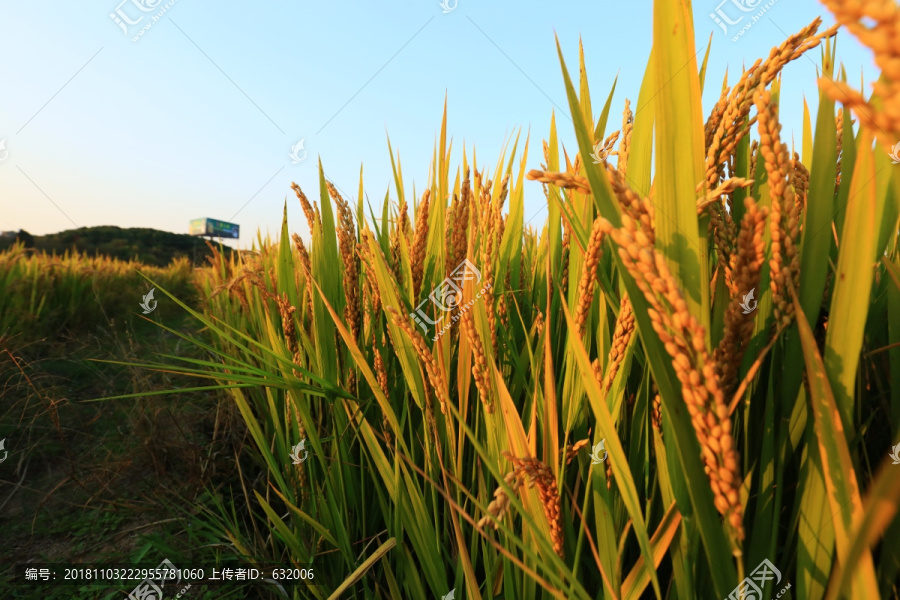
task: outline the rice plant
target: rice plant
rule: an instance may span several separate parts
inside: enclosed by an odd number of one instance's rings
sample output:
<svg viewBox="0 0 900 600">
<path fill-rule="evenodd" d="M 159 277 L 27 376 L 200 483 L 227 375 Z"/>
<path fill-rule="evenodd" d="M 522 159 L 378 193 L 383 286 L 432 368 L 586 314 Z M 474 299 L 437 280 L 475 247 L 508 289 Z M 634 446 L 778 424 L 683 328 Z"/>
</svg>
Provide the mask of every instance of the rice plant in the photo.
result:
<svg viewBox="0 0 900 600">
<path fill-rule="evenodd" d="M 900 232 L 900 167 L 891 166 L 890 147 L 900 136 L 899 8 L 892 2 L 825 3 L 848 30 L 873 50 L 883 73 L 870 95 L 853 87 L 834 63 L 836 26 L 823 31 L 818 18 L 724 86 L 719 100 L 705 121 L 700 104 L 710 50 L 698 65 L 690 4 L 657 1 L 654 8 L 653 48 L 634 111 L 626 101 L 620 130 L 612 132 L 612 90 L 601 108 L 592 102 L 581 51 L 577 79 L 558 53 L 578 148 L 561 152 L 553 117 L 537 170 L 528 140 L 517 135 L 491 168 L 464 149 L 460 165 L 451 166 L 446 104 L 425 190 L 410 192 L 403 180 L 400 158 L 390 147 L 395 186 L 378 207 L 367 202 L 361 170 L 356 203 L 349 202 L 320 172 L 317 200 L 293 186 L 312 238 L 291 237 L 286 212 L 279 241 L 258 238 L 253 254 L 220 256 L 199 275 L 207 309 L 194 313 L 211 333 L 207 359 L 149 366 L 209 377 L 229 392 L 252 434 L 257 472 L 244 472 L 241 487 L 220 496 L 205 518 L 246 561 L 315 564 L 315 580 L 283 592 L 293 598 L 441 598 L 453 591 L 462 598 L 741 598 L 758 584 L 764 598 L 898 598 L 900 480 L 888 455 L 900 422 Z M 786 63 L 819 53 L 819 112 L 805 115 L 801 149 L 790 149 L 779 122 L 780 75 Z M 524 186 L 543 185 L 549 213 L 540 231 L 525 225 Z"/>
</svg>

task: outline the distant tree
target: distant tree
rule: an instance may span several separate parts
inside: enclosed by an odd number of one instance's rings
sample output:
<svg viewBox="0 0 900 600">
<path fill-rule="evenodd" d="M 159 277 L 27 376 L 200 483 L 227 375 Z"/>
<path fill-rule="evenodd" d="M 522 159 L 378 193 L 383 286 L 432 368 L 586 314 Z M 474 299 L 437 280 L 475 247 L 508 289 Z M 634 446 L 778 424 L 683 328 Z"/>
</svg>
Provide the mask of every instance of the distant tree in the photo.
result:
<svg viewBox="0 0 900 600">
<path fill-rule="evenodd" d="M 24 230 L 20 229 L 16 235 L 16 242 L 22 242 L 26 248 L 33 248 L 35 245 L 34 237 L 31 234 Z"/>
<path fill-rule="evenodd" d="M 206 264 L 206 258 L 212 254 L 207 245 L 207 240 L 187 235 L 144 228 L 135 228 L 125 229 L 114 226 L 98 226 L 81 228 L 40 236 L 34 236 L 23 230 L 12 236 L 0 238 L 0 251 L 5 250 L 15 242 L 20 241 L 28 248 L 59 255 L 69 251 L 82 252 L 92 256 L 99 255 L 126 261 L 134 258 L 147 265 L 165 266 L 177 257 L 185 257 L 199 265 Z M 232 252 L 232 248 L 224 246 L 222 250 L 226 256 Z"/>
</svg>

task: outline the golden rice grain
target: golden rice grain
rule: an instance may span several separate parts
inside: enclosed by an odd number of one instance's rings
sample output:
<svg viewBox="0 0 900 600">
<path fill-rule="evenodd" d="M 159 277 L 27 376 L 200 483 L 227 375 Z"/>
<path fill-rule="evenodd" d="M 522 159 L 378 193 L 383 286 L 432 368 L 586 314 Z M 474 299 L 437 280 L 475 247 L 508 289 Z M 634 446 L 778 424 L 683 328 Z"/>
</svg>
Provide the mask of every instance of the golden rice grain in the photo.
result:
<svg viewBox="0 0 900 600">
<path fill-rule="evenodd" d="M 655 249 L 639 242 L 637 222 L 623 214 L 621 228 L 616 229 L 606 221 L 604 227 L 618 246 L 623 265 L 630 273 L 652 308 L 648 312 L 653 327 L 666 349 L 681 385 L 681 391 L 699 441 L 717 508 L 734 530 L 737 539 L 743 539 L 743 508 L 736 493 L 740 480 L 737 455 L 731 435 L 731 425 L 723 395 L 717 379 L 715 363 L 705 346 L 705 330 L 689 310 L 682 294 L 669 270 L 664 256 Z"/>
<path fill-rule="evenodd" d="M 606 373 L 603 385 L 604 390 L 608 393 L 611 388 L 625 355 L 627 347 L 633 335 L 635 328 L 635 317 L 631 303 L 627 294 L 623 294 L 620 303 L 620 308 L 614 331 L 611 345 L 607 361 Z"/>
<path fill-rule="evenodd" d="M 462 328 L 465 332 L 468 341 L 472 351 L 473 357 L 472 371 L 478 392 L 487 413 L 493 413 L 492 388 L 488 379 L 490 375 L 488 364 L 482 341 L 475 327 L 473 311 L 469 310 L 461 313 Z"/>
<path fill-rule="evenodd" d="M 357 237 L 352 210 L 348 202 L 344 200 L 337 190 L 331 183 L 327 181 L 326 185 L 329 195 L 335 201 L 338 217 L 338 226 L 337 230 L 340 255 L 344 267 L 343 278 L 343 286 L 346 302 L 344 310 L 344 317 L 354 340 L 359 340 L 359 334 L 361 323 L 359 288 L 359 263 L 356 251 Z"/>
<path fill-rule="evenodd" d="M 490 526 L 497 531 L 500 522 L 508 511 L 509 503 L 509 498 L 503 488 L 499 485 L 493 494 L 493 499 L 489 504 L 487 508 L 486 513 L 477 523 L 477 527 L 482 528 Z M 515 471 L 512 471 L 504 477 L 504 481 L 516 492 L 519 490 L 524 482 L 518 479 Z"/>
<path fill-rule="evenodd" d="M 758 140 L 753 140 L 751 145 L 750 152 L 749 169 L 749 173 L 751 177 L 756 177 L 759 144 Z"/>
<path fill-rule="evenodd" d="M 781 126 L 778 122 L 778 108 L 771 101 L 770 92 L 759 89 L 754 96 L 758 111 L 758 121 L 760 136 L 760 151 L 765 163 L 771 200 L 770 238 L 770 269 L 775 319 L 778 327 L 786 326 L 793 319 L 793 306 L 788 290 L 789 281 L 796 291 L 799 281 L 799 253 L 795 243 L 799 236 L 799 215 L 793 186 L 789 184 L 793 172 L 787 146 L 780 139 Z"/>
<path fill-rule="evenodd" d="M 723 337 L 714 352 L 714 358 L 722 390 L 727 393 L 734 389 L 739 368 L 754 328 L 754 312 L 745 314 L 742 305 L 744 296 L 757 288 L 760 280 L 760 272 L 765 256 L 765 241 L 764 237 L 767 212 L 766 207 L 759 207 L 749 196 L 745 201 L 745 210 L 737 243 L 737 252 L 732 256 L 731 269 L 733 276 L 733 287 L 731 291 L 731 300 L 725 312 Z"/>
<path fill-rule="evenodd" d="M 300 202 L 309 227 L 309 231 L 312 232 L 317 224 L 321 223 L 304 193 L 302 191 L 298 184 L 292 181 L 291 187 Z"/>
<path fill-rule="evenodd" d="M 410 254 L 410 259 L 412 271 L 414 292 L 414 297 L 418 298 L 421 291 L 422 282 L 424 274 L 424 266 L 426 254 L 429 229 L 430 190 L 425 190 L 417 211 L 414 242 Z"/>
<path fill-rule="evenodd" d="M 841 173 L 843 153 L 843 108 L 839 108 L 835 119 L 836 131 L 836 153 L 837 159 L 836 166 L 835 189 L 835 194 L 837 194 L 840 186 L 841 178 Z"/>
<path fill-rule="evenodd" d="M 454 196 L 452 218 L 449 222 L 449 228 L 447 236 L 448 251 L 445 266 L 445 276 L 449 276 L 453 272 L 466 256 L 469 221 L 470 198 L 472 193 L 468 170 L 466 170 L 461 187 L 459 202 Z"/>
<path fill-rule="evenodd" d="M 565 295 L 568 291 L 569 272 L 570 252 L 571 228 L 564 220 L 563 226 L 563 230 L 561 264 L 562 271 L 560 279 L 560 286 Z"/>
<path fill-rule="evenodd" d="M 602 143 L 601 149 L 596 153 L 596 157 L 605 162 L 611 156 L 616 155 L 617 154 L 611 150 L 618 140 L 621 133 L 621 131 L 615 131 L 606 138 Z"/>
<path fill-rule="evenodd" d="M 540 310 L 536 310 L 537 314 L 534 321 L 534 334 L 535 338 L 539 338 L 542 335 L 544 327 L 544 315 Z"/>
<path fill-rule="evenodd" d="M 653 245 L 655 241 L 655 211 L 649 197 L 643 197 L 631 188 L 624 174 L 611 166 L 607 165 L 607 173 L 610 183 L 624 213 L 634 220 L 640 222 L 640 234 L 646 237 L 648 245 Z"/>
<path fill-rule="evenodd" d="M 524 475 L 529 481 L 531 486 L 537 488 L 545 516 L 549 525 L 551 540 L 555 551 L 560 557 L 564 557 L 564 540 L 562 523 L 561 502 L 560 494 L 555 479 L 547 465 L 535 458 L 531 457 L 518 458 L 507 452 L 503 452 L 504 456 L 512 462 L 517 476 Z"/>
<path fill-rule="evenodd" d="M 373 330 L 370 343 L 373 353 L 373 362 L 376 375 L 376 379 L 380 389 L 386 398 L 390 399 L 389 379 L 383 359 L 376 343 L 376 338 Z M 382 433 L 388 446 L 392 447 L 392 440 L 391 427 L 386 413 L 382 412 Z"/>
<path fill-rule="evenodd" d="M 742 74 L 740 79 L 727 95 L 722 95 L 705 126 L 707 154 L 706 163 L 706 183 L 709 188 L 714 188 L 723 173 L 723 165 L 734 152 L 739 141 L 750 131 L 745 122 L 754 103 L 754 95 L 756 91 L 767 87 L 778 75 L 784 66 L 820 44 L 822 40 L 835 35 L 837 30 L 836 26 L 818 34 L 816 32 L 821 23 L 821 19 L 817 18 L 796 34 L 790 36 L 781 44 L 771 50 L 768 58 L 764 61 L 758 60 Z M 750 125 L 754 124 L 751 118 Z"/>
<path fill-rule="evenodd" d="M 586 177 L 568 172 L 556 172 L 536 170 L 531 170 L 526 175 L 526 179 L 537 181 L 554 185 L 561 188 L 572 189 L 581 193 L 588 194 L 592 192 Z"/>
<path fill-rule="evenodd" d="M 403 330 L 412 343 L 415 350 L 426 371 L 431 386 L 436 392 L 443 414 L 447 414 L 448 390 L 443 374 L 443 367 L 434 357 L 422 336 L 410 323 L 406 315 L 401 314 L 396 308 L 389 306 L 385 308 L 395 325 Z"/>
<path fill-rule="evenodd" d="M 900 7 L 893 0 L 823 0 L 823 4 L 833 13 L 838 24 L 844 26 L 863 44 L 873 51 L 875 62 L 881 71 L 881 78 L 873 84 L 872 96 L 870 100 L 844 82 L 838 82 L 824 77 L 819 80 L 819 86 L 829 97 L 852 110 L 861 124 L 866 127 L 888 148 L 892 147 L 900 136 L 900 41 Z"/>
<path fill-rule="evenodd" d="M 654 427 L 659 433 L 661 439 L 663 435 L 662 426 L 662 410 L 661 399 L 658 393 L 654 395 L 651 411 L 651 422 Z"/>
<path fill-rule="evenodd" d="M 616 169 L 624 175 L 627 173 L 627 165 L 630 151 L 631 139 L 633 131 L 634 115 L 630 107 L 630 102 L 626 97 L 623 115 L 622 135 L 617 154 L 618 156 Z"/>
<path fill-rule="evenodd" d="M 806 207 L 807 198 L 809 187 L 809 181 L 810 173 L 800 160 L 799 155 L 795 152 L 791 161 L 791 184 L 794 188 L 795 192 L 795 201 L 799 212 L 802 212 Z"/>
<path fill-rule="evenodd" d="M 565 450 L 566 460 L 566 465 L 570 464 L 576 458 L 579 451 L 583 448 L 589 446 L 591 440 L 587 439 L 582 439 L 572 445 L 567 446 Z"/>
<path fill-rule="evenodd" d="M 294 233 L 292 238 L 299 255 L 301 268 L 305 281 L 305 288 L 308 305 L 308 311 L 311 316 L 313 312 L 313 289 L 311 277 L 311 263 L 309 255 L 302 240 L 298 234 Z"/>
<path fill-rule="evenodd" d="M 404 280 L 403 274 L 402 261 L 403 254 L 402 249 L 403 242 L 408 242 L 407 231 L 406 225 L 408 221 L 408 205 L 403 199 L 399 206 L 399 210 L 397 220 L 391 238 L 390 248 L 391 258 L 391 270 L 396 280 L 402 284 Z"/>
<path fill-rule="evenodd" d="M 370 298 L 373 318 L 377 319 L 380 314 L 381 308 L 381 299 L 376 276 L 372 257 L 369 248 L 368 243 L 359 243 L 357 246 L 357 254 L 363 267 L 365 272 L 365 288 Z M 368 230 L 361 230 L 361 237 L 366 241 L 369 234 Z"/>
<path fill-rule="evenodd" d="M 703 210 L 723 196 L 731 195 L 737 189 L 750 187 L 755 183 L 753 179 L 742 178 L 738 177 L 732 177 L 724 181 L 698 201 L 697 208 L 698 215 L 702 214 Z"/>
</svg>

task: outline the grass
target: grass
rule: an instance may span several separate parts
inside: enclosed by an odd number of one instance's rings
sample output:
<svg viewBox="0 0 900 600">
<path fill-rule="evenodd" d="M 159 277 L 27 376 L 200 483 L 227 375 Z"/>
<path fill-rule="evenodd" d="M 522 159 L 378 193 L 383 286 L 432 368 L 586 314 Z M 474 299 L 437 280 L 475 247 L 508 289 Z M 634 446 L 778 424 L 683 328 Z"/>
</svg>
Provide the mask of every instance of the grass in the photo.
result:
<svg viewBox="0 0 900 600">
<path fill-rule="evenodd" d="M 195 551 L 208 543 L 193 506 L 204 500 L 211 490 L 227 490 L 236 467 L 233 457 L 241 454 L 243 427 L 220 395 L 193 393 L 146 396 L 132 403 L 100 404 L 88 400 L 105 396 L 189 387 L 190 381 L 177 375 L 157 374 L 103 361 L 140 361 L 163 354 L 185 356 L 197 353 L 140 315 L 137 304 L 148 288 L 136 269 L 152 273 L 194 303 L 198 297 L 192 286 L 192 270 L 179 261 L 157 270 L 139 264 L 79 256 L 57 257 L 16 248 L 0 256 L 0 278 L 7 286 L 1 295 L 7 327 L 0 334 L 0 439 L 5 439 L 9 456 L 0 466 L 0 517 L 5 539 L 0 551 L 0 590 L 10 598 L 90 599 L 122 596 L 105 588 L 54 587 L 37 589 L 12 583 L 12 566 L 29 562 L 146 563 L 168 557 L 177 565 L 212 561 L 208 550 Z M 162 305 L 155 311 L 184 330 L 200 334 L 192 320 L 170 313 Z M 194 598 L 222 598 L 222 591 L 193 587 Z M 42 307 L 39 314 L 31 313 L 23 297 Z M 228 597 L 246 597 L 246 591 L 235 587 Z"/>
<path fill-rule="evenodd" d="M 654 6 L 654 47 L 634 111 L 626 104 L 619 132 L 611 132 L 612 94 L 599 111 L 591 99 L 582 52 L 574 80 L 560 48 L 559 57 L 578 148 L 561 151 L 552 117 L 540 167 L 529 169 L 531 141 L 516 135 L 492 167 L 477 165 L 464 147 L 461 164 L 451 167 L 446 104 L 425 190 L 407 190 L 399 156 L 390 148 L 396 189 L 378 207 L 365 202 L 362 171 L 355 205 L 341 196 L 320 171 L 316 201 L 294 186 L 312 236 L 290 236 L 286 209 L 279 241 L 257 237 L 253 253 L 215 255 L 209 267 L 192 274 L 200 298 L 195 306 L 154 273 L 145 274 L 168 306 L 179 305 L 200 331 L 160 317 L 160 332 L 194 351 L 106 363 L 144 372 L 192 377 L 177 394 L 222 394 L 247 431 L 231 481 L 196 501 L 201 544 L 218 560 L 315 566 L 315 582 L 284 589 L 288 598 L 441 598 L 455 589 L 458 598 L 723 598 L 766 561 L 781 574 L 762 583 L 763 597 L 802 598 L 898 598 L 900 485 L 887 454 L 900 437 L 900 387 L 894 383 L 900 362 L 900 170 L 891 166 L 888 140 L 900 134 L 891 87 L 865 98 L 835 67 L 835 32 L 811 23 L 737 78 L 704 121 L 700 103 L 709 51 L 698 65 L 690 7 L 661 1 Z M 805 117 L 801 151 L 793 153 L 779 131 L 779 75 L 785 64 L 819 51 L 819 112 Z M 837 6 L 838 21 L 873 48 L 889 82 L 895 73 L 879 34 L 860 31 L 861 15 Z M 550 205 L 541 230 L 525 226 L 523 189 L 541 183 Z M 112 407 L 148 394 L 139 389 L 106 396 Z M 900 9 L 889 7 L 875 16 L 889 26 L 900 27 Z M 290 455 L 302 440 L 308 457 L 296 465 Z M 459 278 L 461 263 L 475 268 Z"/>
</svg>

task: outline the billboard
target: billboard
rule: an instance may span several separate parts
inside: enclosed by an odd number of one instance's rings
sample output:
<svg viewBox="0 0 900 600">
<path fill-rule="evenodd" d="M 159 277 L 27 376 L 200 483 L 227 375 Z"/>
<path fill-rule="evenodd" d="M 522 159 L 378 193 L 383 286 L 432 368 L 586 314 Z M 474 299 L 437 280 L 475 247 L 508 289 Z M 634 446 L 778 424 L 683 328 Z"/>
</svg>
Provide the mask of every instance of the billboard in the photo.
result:
<svg viewBox="0 0 900 600">
<path fill-rule="evenodd" d="M 195 219 L 190 221 L 190 235 L 239 239 L 239 225 L 227 222 L 209 218 Z"/>
</svg>

